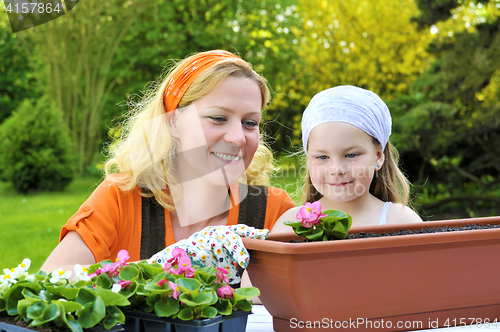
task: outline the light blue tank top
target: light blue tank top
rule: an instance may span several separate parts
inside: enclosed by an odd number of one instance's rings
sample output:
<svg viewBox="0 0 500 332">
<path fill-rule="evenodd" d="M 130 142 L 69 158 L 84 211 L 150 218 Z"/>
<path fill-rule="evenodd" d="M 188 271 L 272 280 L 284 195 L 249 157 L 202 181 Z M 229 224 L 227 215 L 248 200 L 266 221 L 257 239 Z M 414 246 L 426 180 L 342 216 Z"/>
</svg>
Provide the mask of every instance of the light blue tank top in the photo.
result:
<svg viewBox="0 0 500 332">
<path fill-rule="evenodd" d="M 387 212 L 389 207 L 392 203 L 393 202 L 385 202 L 380 216 L 379 223 L 377 224 L 381 225 L 385 225 L 386 223 Z"/>
</svg>

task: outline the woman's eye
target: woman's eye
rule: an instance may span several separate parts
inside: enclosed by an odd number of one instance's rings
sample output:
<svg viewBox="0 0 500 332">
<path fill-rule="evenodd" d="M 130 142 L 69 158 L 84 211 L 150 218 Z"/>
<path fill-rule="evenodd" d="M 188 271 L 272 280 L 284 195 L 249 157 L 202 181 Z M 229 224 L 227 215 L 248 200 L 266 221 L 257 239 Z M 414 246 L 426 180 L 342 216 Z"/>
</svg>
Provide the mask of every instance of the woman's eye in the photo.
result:
<svg viewBox="0 0 500 332">
<path fill-rule="evenodd" d="M 254 128 L 258 126 L 258 122 L 251 120 L 246 120 L 242 122 L 244 126 L 248 127 L 249 128 Z"/>
<path fill-rule="evenodd" d="M 208 118 L 216 122 L 221 123 L 225 121 L 226 120 L 225 117 L 221 116 L 209 116 Z"/>
<path fill-rule="evenodd" d="M 359 155 L 356 153 L 350 153 L 345 156 L 348 158 L 354 158 Z"/>
</svg>

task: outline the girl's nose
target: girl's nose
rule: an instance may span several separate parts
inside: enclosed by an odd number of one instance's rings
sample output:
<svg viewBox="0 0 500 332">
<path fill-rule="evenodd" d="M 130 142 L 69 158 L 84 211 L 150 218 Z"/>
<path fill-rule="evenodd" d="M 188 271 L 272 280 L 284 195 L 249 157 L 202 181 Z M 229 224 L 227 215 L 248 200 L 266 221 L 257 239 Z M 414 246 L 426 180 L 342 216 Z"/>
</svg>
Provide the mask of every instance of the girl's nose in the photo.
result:
<svg viewBox="0 0 500 332">
<path fill-rule="evenodd" d="M 223 138 L 224 141 L 228 143 L 233 143 L 237 145 L 238 147 L 242 147 L 246 142 L 246 138 L 243 127 L 241 123 L 235 121 L 234 123 L 229 126 L 228 125 L 228 130 L 225 134 Z"/>
<path fill-rule="evenodd" d="M 342 176 L 346 174 L 347 172 L 347 168 L 345 164 L 341 161 L 333 159 L 330 164 L 328 170 L 330 175 L 335 176 Z"/>
</svg>

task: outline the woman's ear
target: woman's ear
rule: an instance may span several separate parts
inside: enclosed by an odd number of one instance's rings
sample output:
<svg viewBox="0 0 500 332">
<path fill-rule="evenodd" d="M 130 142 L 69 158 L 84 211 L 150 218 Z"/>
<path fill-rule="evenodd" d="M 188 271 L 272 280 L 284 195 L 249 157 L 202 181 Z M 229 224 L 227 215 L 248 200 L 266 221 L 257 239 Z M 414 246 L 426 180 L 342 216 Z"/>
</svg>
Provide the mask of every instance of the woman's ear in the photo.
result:
<svg viewBox="0 0 500 332">
<path fill-rule="evenodd" d="M 170 127 L 171 135 L 176 138 L 179 138 L 177 127 L 177 124 L 178 114 L 177 110 L 173 110 L 175 111 L 168 112 L 167 115 L 167 120 L 169 123 Z"/>
<path fill-rule="evenodd" d="M 381 144 L 380 143 L 377 147 L 376 156 L 377 159 L 376 160 L 377 165 L 376 169 L 379 170 L 382 166 L 385 160 L 385 157 L 383 149 Z"/>
</svg>

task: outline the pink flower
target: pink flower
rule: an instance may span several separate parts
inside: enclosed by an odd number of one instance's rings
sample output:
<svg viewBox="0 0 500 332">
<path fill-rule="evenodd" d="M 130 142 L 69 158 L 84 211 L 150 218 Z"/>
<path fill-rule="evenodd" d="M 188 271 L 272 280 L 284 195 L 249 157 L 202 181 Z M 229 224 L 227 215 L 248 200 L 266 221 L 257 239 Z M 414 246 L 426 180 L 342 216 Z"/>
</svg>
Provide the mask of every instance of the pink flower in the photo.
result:
<svg viewBox="0 0 500 332">
<path fill-rule="evenodd" d="M 234 289 L 232 289 L 232 287 L 228 285 L 227 285 L 220 287 L 217 291 L 217 295 L 221 298 L 223 299 L 228 298 L 233 298 Z"/>
<path fill-rule="evenodd" d="M 177 300 L 180 294 L 180 291 L 178 285 L 170 281 L 169 282 L 169 287 L 174 291 L 172 295 L 174 299 L 176 299 Z"/>
<path fill-rule="evenodd" d="M 114 273 L 114 265 L 112 264 L 107 264 L 103 266 L 105 267 L 100 268 L 95 271 L 95 273 L 90 274 L 89 277 L 92 278 L 101 274 L 108 273 Z"/>
<path fill-rule="evenodd" d="M 130 285 L 131 283 L 131 281 L 129 280 L 121 280 L 116 283 L 121 286 L 121 289 L 123 289 Z"/>
<path fill-rule="evenodd" d="M 314 225 L 319 223 L 321 218 L 326 217 L 328 214 L 321 214 L 321 209 L 322 209 L 320 201 L 316 201 L 312 203 L 307 202 L 305 206 L 301 207 L 299 211 L 296 216 L 296 219 L 301 220 L 302 225 L 307 228 L 311 228 L 314 223 Z"/>
<path fill-rule="evenodd" d="M 216 283 L 221 282 L 221 283 L 226 282 L 224 283 L 229 283 L 228 273 L 227 269 L 221 267 L 217 267 L 215 273 L 217 277 Z"/>
<path fill-rule="evenodd" d="M 181 248 L 177 247 L 173 249 L 172 254 L 172 258 L 170 258 L 164 266 L 163 268 L 165 272 L 170 272 L 170 268 L 174 266 L 179 264 L 179 260 L 182 256 L 183 257 L 187 256 L 187 253 Z"/>
<path fill-rule="evenodd" d="M 185 277 L 188 278 L 192 278 L 194 275 L 195 270 L 191 265 L 191 259 L 187 255 L 179 258 L 178 268 L 177 269 L 173 268 L 170 269 L 170 272 L 177 275 L 180 275 L 185 273 Z"/>
<path fill-rule="evenodd" d="M 167 279 L 163 279 L 161 280 L 157 283 L 159 287 L 161 287 L 166 283 L 170 281 Z"/>
</svg>

